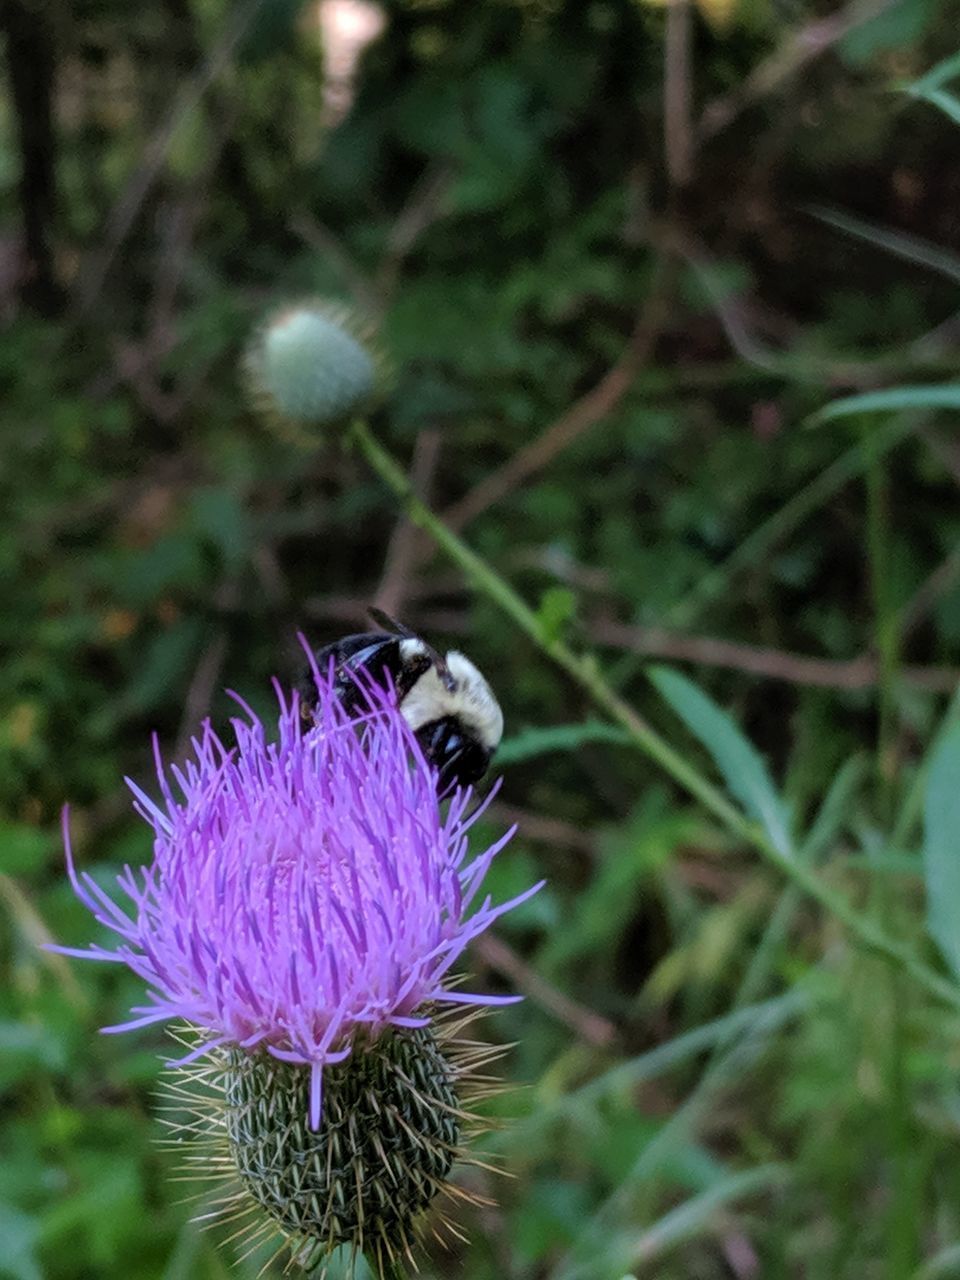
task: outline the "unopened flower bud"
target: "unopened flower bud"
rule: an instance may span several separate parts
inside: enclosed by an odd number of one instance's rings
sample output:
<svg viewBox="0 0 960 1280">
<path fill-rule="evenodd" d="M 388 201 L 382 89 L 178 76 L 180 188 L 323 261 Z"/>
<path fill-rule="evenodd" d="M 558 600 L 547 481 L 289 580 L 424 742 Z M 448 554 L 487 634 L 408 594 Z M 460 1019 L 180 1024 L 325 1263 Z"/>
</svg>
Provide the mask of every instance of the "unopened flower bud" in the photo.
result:
<svg viewBox="0 0 960 1280">
<path fill-rule="evenodd" d="M 248 350 L 245 363 L 253 400 L 268 422 L 301 442 L 314 443 L 324 433 L 370 405 L 384 386 L 384 363 L 372 339 L 372 329 L 346 306 L 313 299 L 283 307 L 265 321 Z"/>
</svg>

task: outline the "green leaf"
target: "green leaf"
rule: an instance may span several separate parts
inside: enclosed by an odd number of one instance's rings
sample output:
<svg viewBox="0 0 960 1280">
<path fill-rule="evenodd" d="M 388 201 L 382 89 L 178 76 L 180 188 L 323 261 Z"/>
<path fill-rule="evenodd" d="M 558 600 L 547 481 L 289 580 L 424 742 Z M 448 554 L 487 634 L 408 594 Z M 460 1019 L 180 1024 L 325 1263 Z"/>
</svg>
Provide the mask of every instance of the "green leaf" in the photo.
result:
<svg viewBox="0 0 960 1280">
<path fill-rule="evenodd" d="M 600 721 L 586 721 L 580 724 L 560 725 L 526 729 L 506 739 L 498 748 L 495 759 L 496 768 L 500 769 L 521 763 L 536 757 L 557 752 L 571 752 L 588 743 L 605 742 L 621 745 L 629 744 L 631 740 L 626 731 Z"/>
<path fill-rule="evenodd" d="M 852 812 L 855 795 L 867 772 L 867 762 L 865 756 L 857 754 L 848 759 L 835 774 L 803 843 L 801 856 L 812 861 L 820 857 L 835 839 Z"/>
<path fill-rule="evenodd" d="M 549 642 L 559 639 L 575 615 L 577 604 L 577 597 L 569 588 L 556 586 L 546 589 L 541 595 L 537 612 L 545 639 Z"/>
<path fill-rule="evenodd" d="M 666 666 L 648 668 L 647 674 L 658 691 L 710 753 L 731 792 L 742 804 L 748 813 L 762 824 L 773 843 L 782 854 L 792 857 L 793 849 L 785 807 L 772 782 L 764 760 L 743 734 L 732 718 L 686 677 Z"/>
<path fill-rule="evenodd" d="M 907 92 L 916 92 L 925 93 L 933 89 L 941 87 L 953 79 L 960 77 L 960 52 L 956 52 L 942 60 L 909 85 L 903 86 Z"/>
<path fill-rule="evenodd" d="M 726 1206 L 743 1197 L 774 1190 L 786 1184 L 791 1177 L 788 1165 L 771 1163 L 738 1173 L 728 1175 L 716 1185 L 672 1209 L 640 1234 L 631 1244 L 631 1253 L 648 1261 L 661 1255 L 668 1250 L 713 1228 L 721 1212 Z"/>
<path fill-rule="evenodd" d="M 3 1248 L 0 1254 L 0 1276 L 9 1277 L 13 1280 L 43 1280 L 43 1275 L 35 1255 L 34 1248 L 38 1234 L 37 1220 L 9 1204 L 0 1202 L 0 1237 L 3 1241 Z"/>
<path fill-rule="evenodd" d="M 197 490 L 192 497 L 192 515 L 194 528 L 217 549 L 228 569 L 235 570 L 243 563 L 248 554 L 251 539 L 247 514 L 237 495 L 228 489 L 209 486 Z"/>
<path fill-rule="evenodd" d="M 960 126 L 960 100 L 954 95 L 945 90 L 932 90 L 925 93 L 912 95 L 936 107 L 952 121 Z"/>
<path fill-rule="evenodd" d="M 960 100 L 942 86 L 960 76 L 960 53 L 956 53 L 943 60 L 917 80 L 901 87 L 907 95 L 936 107 L 955 123 L 960 125 Z"/>
<path fill-rule="evenodd" d="M 0 873 L 11 875 L 23 875 L 41 869 L 55 844 L 50 832 L 24 823 L 2 822 L 0 826 Z"/>
<path fill-rule="evenodd" d="M 816 426 L 828 421 L 859 414 L 913 410 L 960 409 L 960 384 L 906 386 L 854 395 L 834 401 L 807 419 L 808 425 Z"/>
<path fill-rule="evenodd" d="M 839 42 L 838 51 L 844 60 L 856 67 L 861 67 L 884 54 L 910 47 L 921 39 L 939 16 L 940 6 L 939 0 L 912 0 L 908 3 L 902 2 L 877 7 L 880 11 L 871 19 L 861 24 L 854 24 Z"/>
<path fill-rule="evenodd" d="M 927 896 L 927 926 L 955 976 L 960 978 L 960 723 L 954 723 L 942 738 L 931 760 L 925 793 L 923 854 Z"/>
<path fill-rule="evenodd" d="M 808 210 L 813 217 L 853 237 L 873 245 L 881 250 L 934 271 L 956 282 L 960 282 L 960 258 L 935 244 L 917 237 L 872 224 L 849 215 L 842 211 L 812 205 Z"/>
<path fill-rule="evenodd" d="M 125 705 L 133 711 L 142 712 L 152 710 L 174 691 L 179 691 L 184 683 L 189 666 L 202 640 L 203 628 L 199 618 L 184 618 L 169 629 L 154 636 L 146 650 L 140 671 L 126 691 Z"/>
</svg>

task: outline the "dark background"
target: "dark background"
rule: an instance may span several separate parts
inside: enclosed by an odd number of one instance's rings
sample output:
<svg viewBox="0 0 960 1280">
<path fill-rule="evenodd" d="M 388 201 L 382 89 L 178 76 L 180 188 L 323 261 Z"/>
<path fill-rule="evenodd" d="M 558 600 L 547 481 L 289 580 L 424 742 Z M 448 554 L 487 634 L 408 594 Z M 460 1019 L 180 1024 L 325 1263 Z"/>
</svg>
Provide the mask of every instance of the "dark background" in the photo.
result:
<svg viewBox="0 0 960 1280">
<path fill-rule="evenodd" d="M 150 731 L 176 756 L 203 715 L 225 720 L 229 686 L 266 710 L 271 674 L 292 675 L 297 626 L 318 643 L 361 626 L 374 599 L 440 644 L 462 645 L 492 680 L 505 710 L 504 783 L 485 830 L 521 823 L 491 882 L 501 896 L 545 875 L 550 885 L 471 957 L 480 979 L 529 996 L 488 1023 L 489 1036 L 509 1042 L 507 1126 L 490 1139 L 517 1178 L 476 1182 L 499 1206 L 463 1216 L 469 1247 L 423 1255 L 425 1276 L 562 1280 L 934 1277 L 960 1274 L 958 1020 L 851 945 L 829 915 L 783 893 L 781 880 L 634 751 L 604 738 L 586 698 L 409 526 L 359 457 L 330 444 L 305 452 L 266 429 L 247 400 L 237 366 L 251 332 L 273 305 L 313 294 L 347 301 L 378 321 L 394 382 L 372 423 L 431 503 L 576 647 L 593 649 L 612 682 L 707 773 L 713 766 L 645 678 L 648 656 L 676 664 L 734 715 L 766 757 L 800 828 L 821 811 L 823 876 L 925 948 L 916 809 L 899 809 L 960 666 L 959 454 L 951 414 L 926 407 L 809 425 L 810 415 L 846 393 L 950 381 L 960 345 L 960 126 L 903 88 L 955 50 L 960 8 L 949 0 L 861 0 L 844 7 L 793 0 L 709 0 L 667 8 L 622 0 L 438 0 L 382 6 L 385 29 L 350 70 L 341 46 L 359 11 L 305 0 L 0 1 L 7 97 L 0 105 L 0 384 L 4 388 L 0 466 L 0 1274 L 23 1280 L 174 1280 L 226 1276 L 230 1253 L 194 1227 L 156 1135 L 160 1032 L 99 1038 L 137 996 L 133 978 L 38 951 L 44 937 L 84 945 L 93 928 L 64 881 L 58 813 L 69 799 L 78 859 L 106 875 L 150 855 L 120 779 L 150 780 Z M 708 1028 L 738 1005 L 749 1008 L 732 1043 Z"/>
</svg>

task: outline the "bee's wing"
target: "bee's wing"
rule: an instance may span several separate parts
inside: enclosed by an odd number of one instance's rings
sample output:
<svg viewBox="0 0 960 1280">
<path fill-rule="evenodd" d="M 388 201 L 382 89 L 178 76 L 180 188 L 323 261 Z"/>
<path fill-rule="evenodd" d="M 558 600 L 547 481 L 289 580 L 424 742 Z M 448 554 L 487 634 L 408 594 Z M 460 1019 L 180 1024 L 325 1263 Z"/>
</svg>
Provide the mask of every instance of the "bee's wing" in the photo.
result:
<svg viewBox="0 0 960 1280">
<path fill-rule="evenodd" d="M 457 688 L 456 682 L 450 673 L 446 661 L 438 651 L 414 631 L 375 606 L 370 606 L 367 613 L 387 631 L 402 638 L 418 640 L 431 660 L 444 686 L 451 692 Z"/>
<path fill-rule="evenodd" d="M 377 655 L 378 650 L 395 645 L 397 641 L 379 632 L 369 632 L 347 636 L 315 649 L 314 656 L 318 669 L 322 675 L 326 675 L 332 662 L 335 671 L 345 668 L 354 668 L 364 665 Z"/>
<path fill-rule="evenodd" d="M 413 631 L 384 611 L 375 606 L 370 606 L 367 611 L 370 617 L 386 632 L 404 638 L 420 638 Z"/>
</svg>

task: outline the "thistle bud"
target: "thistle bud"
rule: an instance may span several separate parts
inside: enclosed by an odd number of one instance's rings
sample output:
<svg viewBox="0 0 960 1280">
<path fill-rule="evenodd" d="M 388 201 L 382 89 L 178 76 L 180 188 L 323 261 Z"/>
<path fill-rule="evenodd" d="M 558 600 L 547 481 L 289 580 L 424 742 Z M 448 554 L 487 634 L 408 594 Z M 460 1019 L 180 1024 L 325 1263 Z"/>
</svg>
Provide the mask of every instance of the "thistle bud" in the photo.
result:
<svg viewBox="0 0 960 1280">
<path fill-rule="evenodd" d="M 445 1186 L 462 1135 L 454 1069 L 430 1028 L 391 1032 L 324 1074 L 323 1124 L 314 1132 L 307 1123 L 309 1075 L 302 1067 L 235 1050 L 229 1052 L 224 1079 L 225 1125 L 230 1155 L 246 1191 L 293 1237 L 302 1237 L 301 1258 L 311 1250 L 322 1253 L 340 1245 L 387 1255 L 413 1238 L 418 1219 Z"/>
<path fill-rule="evenodd" d="M 314 444 L 326 429 L 334 428 L 375 401 L 385 382 L 385 364 L 373 341 L 372 327 L 343 304 L 312 300 L 285 306 L 266 320 L 257 333 L 244 360 L 253 402 L 270 425 L 299 442 Z"/>
</svg>

